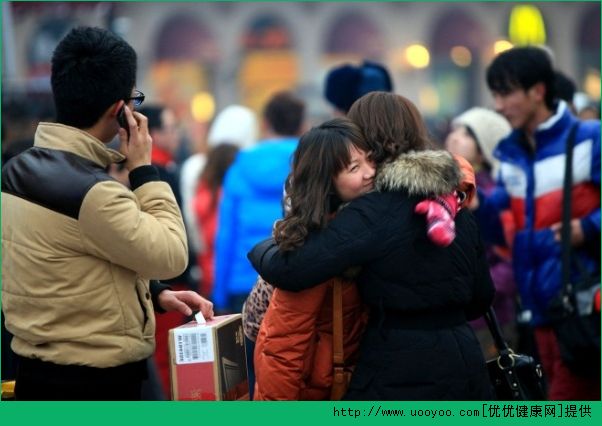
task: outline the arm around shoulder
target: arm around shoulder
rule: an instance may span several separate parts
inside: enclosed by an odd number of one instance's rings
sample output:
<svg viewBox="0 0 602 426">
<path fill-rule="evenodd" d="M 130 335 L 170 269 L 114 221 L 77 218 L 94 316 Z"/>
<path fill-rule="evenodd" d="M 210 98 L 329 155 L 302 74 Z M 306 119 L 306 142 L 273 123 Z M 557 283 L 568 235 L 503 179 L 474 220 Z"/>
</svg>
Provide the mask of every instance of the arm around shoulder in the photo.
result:
<svg viewBox="0 0 602 426">
<path fill-rule="evenodd" d="M 248 255 L 253 266 L 262 277 L 276 287 L 291 291 L 299 291 L 310 288 L 341 274 L 350 267 L 360 265 L 381 255 L 386 248 L 381 238 L 383 226 L 386 226 L 387 219 L 384 215 L 387 206 L 377 204 L 382 201 L 376 193 L 374 199 L 367 195 L 350 203 L 323 229 L 311 231 L 303 245 L 291 251 L 281 252 L 273 239 L 265 240 L 254 247 Z"/>
</svg>

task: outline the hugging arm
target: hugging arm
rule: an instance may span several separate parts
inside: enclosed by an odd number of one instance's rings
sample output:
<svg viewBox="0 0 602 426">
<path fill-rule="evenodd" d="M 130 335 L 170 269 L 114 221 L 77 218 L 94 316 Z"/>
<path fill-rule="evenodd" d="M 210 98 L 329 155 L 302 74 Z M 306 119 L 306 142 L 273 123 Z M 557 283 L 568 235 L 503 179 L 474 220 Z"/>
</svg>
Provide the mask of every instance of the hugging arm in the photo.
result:
<svg viewBox="0 0 602 426">
<path fill-rule="evenodd" d="M 379 201 L 379 193 L 371 193 L 352 202 L 338 214 L 325 229 L 310 232 L 303 246 L 287 252 L 281 252 L 273 239 L 266 240 L 258 244 L 249 252 L 248 257 L 253 266 L 262 277 L 276 287 L 291 291 L 298 291 L 313 287 L 328 279 L 341 274 L 349 267 L 363 264 L 381 255 L 386 249 L 382 230 L 386 208 Z"/>
</svg>

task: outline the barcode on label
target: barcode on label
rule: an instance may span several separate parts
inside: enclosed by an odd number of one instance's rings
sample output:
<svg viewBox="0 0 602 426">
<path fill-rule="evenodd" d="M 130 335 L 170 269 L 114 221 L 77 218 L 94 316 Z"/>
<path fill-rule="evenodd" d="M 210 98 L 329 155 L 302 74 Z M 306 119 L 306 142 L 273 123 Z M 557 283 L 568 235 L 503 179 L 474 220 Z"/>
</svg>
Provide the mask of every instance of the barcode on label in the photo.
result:
<svg viewBox="0 0 602 426">
<path fill-rule="evenodd" d="M 214 360 L 212 335 L 210 329 L 204 329 L 187 328 L 183 329 L 174 329 L 174 346 L 176 364 L 184 364 L 202 362 L 209 362 Z"/>
</svg>

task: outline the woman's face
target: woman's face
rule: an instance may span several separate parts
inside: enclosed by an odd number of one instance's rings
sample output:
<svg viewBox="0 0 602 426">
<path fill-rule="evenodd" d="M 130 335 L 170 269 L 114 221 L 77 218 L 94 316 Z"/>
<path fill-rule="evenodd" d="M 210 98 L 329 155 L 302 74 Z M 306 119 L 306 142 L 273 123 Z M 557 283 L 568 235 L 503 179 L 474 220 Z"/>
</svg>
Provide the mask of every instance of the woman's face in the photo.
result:
<svg viewBox="0 0 602 426">
<path fill-rule="evenodd" d="M 334 178 L 334 185 L 338 195 L 344 202 L 350 201 L 372 190 L 374 186 L 375 167 L 373 162 L 368 159 L 366 152 L 358 149 L 352 145 L 350 151 L 351 160 L 349 165 L 344 169 Z"/>
<path fill-rule="evenodd" d="M 481 165 L 482 161 L 482 157 L 478 149 L 476 141 L 468 134 L 465 127 L 460 126 L 449 134 L 445 141 L 445 148 L 454 155 L 458 155 L 463 157 L 467 160 L 474 166 Z"/>
</svg>

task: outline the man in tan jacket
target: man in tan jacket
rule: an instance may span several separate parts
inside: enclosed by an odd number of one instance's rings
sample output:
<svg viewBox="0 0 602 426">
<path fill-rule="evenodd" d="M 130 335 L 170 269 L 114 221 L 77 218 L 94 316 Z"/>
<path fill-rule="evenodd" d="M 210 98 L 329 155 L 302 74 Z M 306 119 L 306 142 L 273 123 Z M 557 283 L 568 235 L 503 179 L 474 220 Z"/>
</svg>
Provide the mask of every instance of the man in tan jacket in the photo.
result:
<svg viewBox="0 0 602 426">
<path fill-rule="evenodd" d="M 134 400 L 140 398 L 140 386 L 147 373 L 145 360 L 153 353 L 155 324 L 152 301 L 158 310 L 177 310 L 187 315 L 200 309 L 207 318 L 213 315 L 212 303 L 193 292 L 175 292 L 155 281 L 176 276 L 185 269 L 188 257 L 186 236 L 181 214 L 171 190 L 150 164 L 152 140 L 148 133 L 147 118 L 132 109 L 143 102 L 144 95 L 135 89 L 136 53 L 124 40 L 105 30 L 94 28 L 75 28 L 59 43 L 52 57 L 51 84 L 57 112 L 57 123 L 40 123 L 35 136 L 34 147 L 7 163 L 2 172 L 2 305 L 8 330 L 14 335 L 12 348 L 19 358 L 15 392 L 17 399 L 112 400 Z M 122 161 L 129 172 L 131 190 L 107 175 L 108 165 Z M 105 146 L 118 132 L 121 144 L 118 152 Z M 119 116 L 125 128 L 119 128 Z"/>
</svg>

